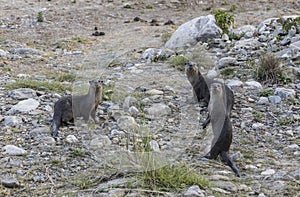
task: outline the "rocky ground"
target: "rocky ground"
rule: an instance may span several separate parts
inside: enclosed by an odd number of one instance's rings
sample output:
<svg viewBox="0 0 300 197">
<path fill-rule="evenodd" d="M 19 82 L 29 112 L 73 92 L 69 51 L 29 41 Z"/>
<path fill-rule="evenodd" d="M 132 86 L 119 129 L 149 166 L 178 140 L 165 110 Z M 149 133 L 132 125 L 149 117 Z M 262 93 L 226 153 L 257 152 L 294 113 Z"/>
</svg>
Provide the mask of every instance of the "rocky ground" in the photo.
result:
<svg viewBox="0 0 300 197">
<path fill-rule="evenodd" d="M 299 14 L 300 2 L 293 0 L 283 1 L 160 1 L 156 2 L 122 1 L 21 1 L 1 2 L 0 21 L 0 77 L 1 129 L 0 136 L 1 196 L 211 196 L 298 196 L 300 191 L 299 136 L 299 104 L 300 82 L 298 77 L 299 71 L 299 32 L 282 32 L 282 24 L 275 22 L 262 22 L 270 18 Z M 231 170 L 219 161 L 200 160 L 208 141 L 201 128 L 200 122 L 204 121 L 207 114 L 203 111 L 199 113 L 201 106 L 193 101 L 191 87 L 183 71 L 173 68 L 169 59 L 177 53 L 188 56 L 192 60 L 200 64 L 202 72 L 214 75 L 219 72 L 212 67 L 231 70 L 229 74 L 219 76 L 234 90 L 235 103 L 231 119 L 234 127 L 233 141 L 230 152 L 241 172 L 241 178 L 235 177 Z M 71 92 L 57 90 L 58 84 L 67 87 L 72 86 L 74 91 L 83 92 L 87 80 L 101 77 L 105 82 L 105 100 L 97 111 L 98 122 L 61 128 L 58 139 L 51 138 L 50 129 L 54 103 L 61 96 Z M 234 4 L 236 8 L 232 12 L 235 17 L 235 30 L 246 25 L 253 25 L 254 29 L 249 27 L 238 40 L 231 41 L 224 37 L 204 45 L 200 43 L 187 49 L 175 50 L 164 49 L 164 41 L 182 24 L 196 17 L 210 15 L 212 9 L 230 9 Z M 180 189 L 168 189 L 150 188 L 143 184 L 136 174 L 164 166 L 184 162 L 201 174 L 211 184 L 198 186 L 187 185 Z M 253 80 L 254 69 L 259 63 L 258 59 L 264 51 L 272 51 L 279 59 L 291 82 L 274 84 L 269 83 L 263 84 Z M 9 85 L 21 81 L 30 83 L 25 86 L 31 89 L 22 89 Z M 152 164 L 144 163 L 145 155 L 154 159 Z M 44 83 L 37 88 L 34 83 L 50 81 L 50 86 Z M 153 52 L 163 54 L 160 60 Z M 175 24 L 167 25 L 168 20 Z"/>
</svg>

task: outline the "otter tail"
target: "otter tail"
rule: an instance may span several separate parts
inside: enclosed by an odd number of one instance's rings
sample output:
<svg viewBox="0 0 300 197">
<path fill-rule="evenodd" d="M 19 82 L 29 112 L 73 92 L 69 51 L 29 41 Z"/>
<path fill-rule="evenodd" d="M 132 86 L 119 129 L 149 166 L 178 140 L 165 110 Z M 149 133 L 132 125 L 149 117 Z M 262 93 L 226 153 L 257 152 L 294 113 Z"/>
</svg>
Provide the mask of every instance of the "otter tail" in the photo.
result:
<svg viewBox="0 0 300 197">
<path fill-rule="evenodd" d="M 56 113 L 55 112 L 53 116 L 52 127 L 52 131 L 51 135 L 52 137 L 56 137 L 58 134 L 58 130 L 61 125 L 61 121 L 59 117 L 58 117 Z"/>
<path fill-rule="evenodd" d="M 233 170 L 236 175 L 236 176 L 240 177 L 240 174 L 238 169 L 234 163 L 229 157 L 228 153 L 224 151 L 223 150 L 220 154 L 223 161 L 226 162 L 229 167 Z"/>
</svg>

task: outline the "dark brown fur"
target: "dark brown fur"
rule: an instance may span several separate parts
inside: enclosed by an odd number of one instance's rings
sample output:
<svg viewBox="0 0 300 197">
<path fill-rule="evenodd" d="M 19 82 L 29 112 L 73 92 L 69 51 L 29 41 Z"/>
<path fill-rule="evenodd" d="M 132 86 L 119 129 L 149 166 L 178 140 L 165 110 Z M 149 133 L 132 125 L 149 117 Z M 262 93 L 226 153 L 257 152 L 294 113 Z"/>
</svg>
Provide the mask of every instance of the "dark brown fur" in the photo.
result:
<svg viewBox="0 0 300 197">
<path fill-rule="evenodd" d="M 197 98 L 198 102 L 203 101 L 205 102 L 206 106 L 207 106 L 210 100 L 210 93 L 209 88 L 212 83 L 222 83 L 215 80 L 203 77 L 199 70 L 198 66 L 195 63 L 189 62 L 186 65 L 186 69 L 185 69 L 187 77 L 193 88 L 194 96 Z M 234 95 L 231 89 L 226 85 L 225 85 L 223 86 L 222 86 L 224 94 L 225 105 L 230 116 L 233 107 L 234 101 Z M 203 128 L 205 128 L 210 121 L 210 117 L 209 116 L 203 124 Z"/>
<path fill-rule="evenodd" d="M 96 121 L 96 116 L 95 118 L 97 107 L 101 103 L 102 99 L 102 86 L 103 82 L 99 80 L 93 80 L 88 83 L 90 83 L 89 91 L 87 94 L 83 95 L 68 96 L 60 98 L 54 105 L 54 110 L 52 126 L 52 136 L 57 136 L 59 127 L 63 125 L 63 124 L 67 124 L 74 121 L 74 118 L 81 117 L 87 122 L 91 116 L 94 121 Z"/>
<path fill-rule="evenodd" d="M 230 114 L 227 112 L 226 103 L 224 102 L 223 89 L 224 91 L 223 84 L 217 83 L 213 83 L 211 86 L 210 95 L 211 97 L 208 108 L 211 119 L 212 127 L 214 135 L 214 138 L 212 143 L 212 147 L 210 151 L 206 157 L 210 159 L 216 159 L 220 155 L 223 161 L 235 172 L 236 176 L 240 176 L 239 171 L 235 164 L 231 160 L 228 154 L 230 146 L 232 142 L 232 127 L 230 119 Z"/>
</svg>

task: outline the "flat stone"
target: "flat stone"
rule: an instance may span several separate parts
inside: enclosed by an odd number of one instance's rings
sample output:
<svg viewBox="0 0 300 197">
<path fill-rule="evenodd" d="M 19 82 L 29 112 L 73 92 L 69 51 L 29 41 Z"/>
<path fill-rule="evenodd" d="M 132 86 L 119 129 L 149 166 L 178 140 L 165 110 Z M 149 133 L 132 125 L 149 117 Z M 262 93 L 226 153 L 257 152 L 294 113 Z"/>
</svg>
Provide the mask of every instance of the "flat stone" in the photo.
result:
<svg viewBox="0 0 300 197">
<path fill-rule="evenodd" d="M 12 113 L 13 115 L 13 113 L 22 112 L 28 112 L 34 110 L 38 107 L 40 103 L 37 100 L 30 98 L 22 101 L 21 101 L 17 104 L 12 107 L 8 112 L 8 113 Z"/>
<path fill-rule="evenodd" d="M 13 145 L 7 145 L 3 147 L 2 150 L 6 152 L 5 153 L 8 155 L 15 156 L 21 156 L 27 154 L 27 151 L 23 149 Z"/>
<path fill-rule="evenodd" d="M 14 99 L 19 100 L 31 98 L 33 98 L 37 96 L 36 91 L 32 90 L 34 89 L 26 88 L 20 88 L 18 89 L 17 89 L 9 91 L 9 96 Z"/>
<path fill-rule="evenodd" d="M 4 177 L 6 178 L 2 178 L 1 182 L 4 187 L 11 188 L 16 188 L 20 186 L 20 184 L 18 180 L 16 178 L 12 177 Z"/>
<path fill-rule="evenodd" d="M 273 169 L 268 169 L 266 170 L 262 172 L 261 171 L 261 175 L 266 175 L 266 176 L 270 175 L 274 175 L 275 174 L 275 170 Z"/>
<path fill-rule="evenodd" d="M 171 113 L 171 108 L 166 105 L 162 103 L 157 103 L 153 104 L 150 108 L 146 108 L 145 111 L 151 116 L 157 117 L 167 115 Z"/>
<path fill-rule="evenodd" d="M 15 116 L 5 116 L 4 119 L 4 125 L 7 126 L 16 126 L 22 124 L 23 121 L 21 117 Z"/>
</svg>

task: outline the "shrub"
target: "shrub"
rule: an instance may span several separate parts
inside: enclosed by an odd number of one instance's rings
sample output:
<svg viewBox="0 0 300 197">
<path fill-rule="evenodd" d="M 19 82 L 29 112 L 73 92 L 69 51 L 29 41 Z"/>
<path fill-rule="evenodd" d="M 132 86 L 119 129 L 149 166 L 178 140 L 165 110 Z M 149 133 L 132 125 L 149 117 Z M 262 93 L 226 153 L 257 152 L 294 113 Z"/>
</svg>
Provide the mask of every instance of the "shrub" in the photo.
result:
<svg viewBox="0 0 300 197">
<path fill-rule="evenodd" d="M 42 11 L 39 11 L 38 14 L 37 18 L 37 22 L 44 22 L 44 19 Z"/>
<path fill-rule="evenodd" d="M 184 71 L 185 67 L 185 64 L 190 61 L 189 60 L 186 56 L 180 55 L 176 56 L 172 56 L 169 60 L 170 61 L 168 61 L 170 65 L 177 69 L 181 71 Z"/>
<path fill-rule="evenodd" d="M 277 83 L 281 80 L 278 80 L 283 77 L 282 71 L 280 67 L 280 63 L 278 58 L 272 53 L 266 53 L 262 55 L 261 56 L 259 60 L 259 64 L 256 70 L 255 75 L 254 77 L 259 81 L 263 83 Z"/>
<path fill-rule="evenodd" d="M 300 17 L 298 17 L 294 19 L 290 18 L 287 18 L 283 23 L 282 27 L 284 31 L 288 32 L 292 27 L 293 25 L 296 29 L 297 33 L 299 33 L 299 30 L 298 25 L 300 25 Z"/>
<path fill-rule="evenodd" d="M 228 34 L 229 32 L 229 27 L 234 24 L 234 18 L 233 14 L 229 14 L 228 11 L 224 10 L 215 10 L 214 13 L 217 25 L 222 29 L 223 33 L 224 33 Z"/>
</svg>

